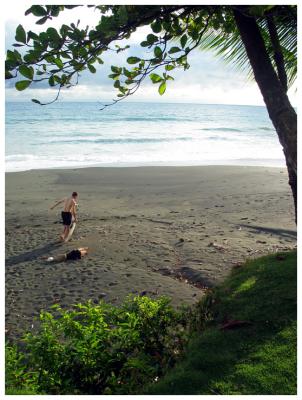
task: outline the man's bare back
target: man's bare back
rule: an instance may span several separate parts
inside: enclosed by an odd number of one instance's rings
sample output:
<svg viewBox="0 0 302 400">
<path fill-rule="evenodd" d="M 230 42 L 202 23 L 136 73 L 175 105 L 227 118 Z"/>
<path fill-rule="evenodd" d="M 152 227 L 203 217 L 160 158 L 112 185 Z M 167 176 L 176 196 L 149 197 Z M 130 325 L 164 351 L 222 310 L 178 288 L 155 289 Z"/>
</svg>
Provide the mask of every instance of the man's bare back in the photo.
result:
<svg viewBox="0 0 302 400">
<path fill-rule="evenodd" d="M 76 208 L 77 204 L 74 198 L 72 197 L 68 197 L 70 198 L 64 198 L 64 211 L 66 212 L 70 212 L 74 215 L 76 211 Z"/>
</svg>

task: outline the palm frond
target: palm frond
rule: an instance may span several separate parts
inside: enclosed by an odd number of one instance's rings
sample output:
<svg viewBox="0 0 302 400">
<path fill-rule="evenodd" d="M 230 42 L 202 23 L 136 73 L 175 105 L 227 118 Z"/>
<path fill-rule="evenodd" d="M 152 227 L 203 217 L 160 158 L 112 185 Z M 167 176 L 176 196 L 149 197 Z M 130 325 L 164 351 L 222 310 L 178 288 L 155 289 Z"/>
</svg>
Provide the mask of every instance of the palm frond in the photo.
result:
<svg viewBox="0 0 302 400">
<path fill-rule="evenodd" d="M 247 74 L 248 79 L 253 79 L 253 72 L 243 44 L 241 40 L 239 32 L 234 23 L 234 29 L 229 34 L 222 29 L 218 30 L 211 29 L 205 34 L 201 41 L 200 48 L 204 50 L 213 51 L 216 55 L 221 57 L 226 63 L 231 64 L 236 68 Z M 295 14 L 289 15 L 288 10 L 283 9 L 287 6 L 282 6 L 275 15 L 275 22 L 284 59 L 285 68 L 288 79 L 288 87 L 293 85 L 297 76 L 297 26 Z M 270 38 L 267 26 L 266 19 L 262 17 L 257 19 L 258 25 L 265 43 L 269 55 L 274 68 L 276 68 L 274 57 L 274 51 L 272 47 Z M 293 9 L 293 13 L 296 11 Z"/>
</svg>

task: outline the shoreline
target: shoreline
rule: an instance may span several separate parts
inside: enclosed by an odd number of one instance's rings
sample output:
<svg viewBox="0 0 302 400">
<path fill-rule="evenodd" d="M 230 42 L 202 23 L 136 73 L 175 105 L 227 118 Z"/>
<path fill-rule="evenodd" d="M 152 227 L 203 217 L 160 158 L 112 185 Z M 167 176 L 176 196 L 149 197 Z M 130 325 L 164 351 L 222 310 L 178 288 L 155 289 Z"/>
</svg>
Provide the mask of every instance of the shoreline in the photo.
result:
<svg viewBox="0 0 302 400">
<path fill-rule="evenodd" d="M 41 309 L 49 309 L 53 303 L 59 303 L 64 307 L 90 299 L 95 302 L 103 299 L 113 304 L 119 304 L 127 294 L 145 294 L 152 297 L 166 295 L 170 297 L 174 306 L 193 304 L 202 297 L 204 290 L 222 281 L 234 266 L 239 265 L 246 259 L 256 257 L 277 251 L 296 247 L 296 230 L 292 200 L 286 168 L 222 166 L 144 167 L 112 168 L 92 167 L 88 168 L 36 170 L 6 173 L 6 277 L 6 328 L 8 337 L 16 337 L 25 329 L 35 326 L 34 317 L 38 316 Z M 79 220 L 72 241 L 65 244 L 58 244 L 57 240 L 62 228 L 60 221 L 60 208 L 48 212 L 49 206 L 73 191 L 79 191 Z M 47 264 L 40 260 L 40 256 L 53 256 L 87 245 L 91 249 L 88 257 L 79 261 L 56 264 Z"/>
<path fill-rule="evenodd" d="M 244 160 L 238 159 L 238 160 L 231 160 L 229 163 L 225 160 L 211 164 L 201 164 L 197 162 L 196 164 L 190 164 L 190 165 L 185 162 L 174 163 L 168 164 L 164 162 L 161 163 L 159 162 L 155 164 L 151 163 L 121 163 L 97 164 L 74 166 L 62 166 L 42 168 L 34 168 L 23 170 L 19 170 L 5 171 L 5 173 L 14 173 L 32 171 L 39 170 L 37 171 L 60 170 L 69 170 L 91 168 L 114 168 L 112 169 L 121 168 L 166 168 L 183 167 L 181 168 L 192 167 L 246 167 L 273 168 L 286 169 L 285 160 L 258 159 L 258 162 L 263 160 L 263 164 L 254 163 L 252 159 L 250 160 Z M 234 162 L 238 161 L 238 163 Z M 243 162 L 241 165 L 241 161 Z"/>
</svg>

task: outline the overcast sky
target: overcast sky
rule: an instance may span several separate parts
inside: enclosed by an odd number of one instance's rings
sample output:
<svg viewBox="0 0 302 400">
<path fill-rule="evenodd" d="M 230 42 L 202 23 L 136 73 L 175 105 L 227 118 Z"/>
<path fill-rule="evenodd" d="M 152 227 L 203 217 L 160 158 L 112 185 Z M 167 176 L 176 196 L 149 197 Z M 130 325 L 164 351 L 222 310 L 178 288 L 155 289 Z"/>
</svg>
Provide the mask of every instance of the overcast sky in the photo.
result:
<svg viewBox="0 0 302 400">
<path fill-rule="evenodd" d="M 213 104 L 233 104 L 264 105 L 260 92 L 256 83 L 248 80 L 244 72 L 240 72 L 230 65 L 226 65 L 223 61 L 209 52 L 196 50 L 189 56 L 190 69 L 186 71 L 178 71 L 173 74 L 175 81 L 169 81 L 165 96 L 158 96 L 157 85 L 153 85 L 148 78 L 130 101 L 140 101 L 187 102 Z M 116 91 L 112 88 L 113 81 L 107 77 L 110 72 L 110 65 L 126 65 L 125 59 L 130 55 L 142 54 L 139 44 L 150 31 L 145 27 L 136 31 L 127 43 L 131 45 L 130 49 L 117 55 L 113 53 L 108 54 L 103 57 L 105 64 L 98 67 L 96 74 L 84 73 L 81 78 L 78 86 L 71 89 L 62 91 L 61 99 L 65 101 L 107 101 L 115 97 Z M 22 24 L 26 30 L 32 30 L 37 32 L 50 26 L 58 27 L 63 23 L 75 22 L 80 19 L 80 26 L 94 26 L 100 17 L 99 13 L 85 7 L 81 7 L 61 13 L 59 17 L 48 23 L 41 26 L 34 24 L 38 17 L 24 16 L 24 12 L 32 3 L 27 1 L 18 1 L 18 7 L 14 1 L 9 1 L 5 7 L 5 36 L 6 48 L 10 48 L 11 44 L 14 43 L 15 30 L 18 24 Z M 35 97 L 43 101 L 50 100 L 54 95 L 54 91 L 48 88 L 38 88 L 28 89 L 22 92 L 17 92 L 14 88 L 14 82 L 10 79 L 6 84 L 6 101 L 25 101 Z M 289 93 L 290 100 L 296 106 L 296 92 L 292 89 Z"/>
</svg>

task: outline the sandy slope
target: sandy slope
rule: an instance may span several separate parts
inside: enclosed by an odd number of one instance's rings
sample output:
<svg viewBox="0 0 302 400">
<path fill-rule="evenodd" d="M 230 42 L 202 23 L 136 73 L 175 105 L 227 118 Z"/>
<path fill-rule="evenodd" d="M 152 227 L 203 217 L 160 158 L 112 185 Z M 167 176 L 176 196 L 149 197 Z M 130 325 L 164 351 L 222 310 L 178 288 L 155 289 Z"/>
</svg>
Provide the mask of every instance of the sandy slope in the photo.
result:
<svg viewBox="0 0 302 400">
<path fill-rule="evenodd" d="M 287 180 L 286 170 L 273 168 L 209 166 L 205 167 L 91 168 L 72 170 L 48 170 L 6 174 L 6 326 L 8 336 L 16 336 L 23 330 L 36 325 L 34 318 L 42 307 L 46 309 L 57 302 L 65 306 L 91 299 L 96 302 L 101 298 L 114 303 L 120 303 L 128 293 L 143 293 L 151 296 L 164 295 L 170 296 L 174 305 L 194 303 L 204 292 L 203 288 L 210 287 L 223 279 L 232 267 L 248 257 L 254 257 L 274 251 L 291 248 L 296 245 L 296 227 L 294 221 L 292 200 Z M 62 228 L 60 224 L 60 209 L 49 211 L 49 205 L 75 190 L 79 192 L 79 221 L 72 242 L 63 245 L 56 243 Z M 87 258 L 79 261 L 48 265 L 38 257 L 45 255 L 56 255 L 81 246 L 90 246 L 91 252 Z"/>
</svg>

